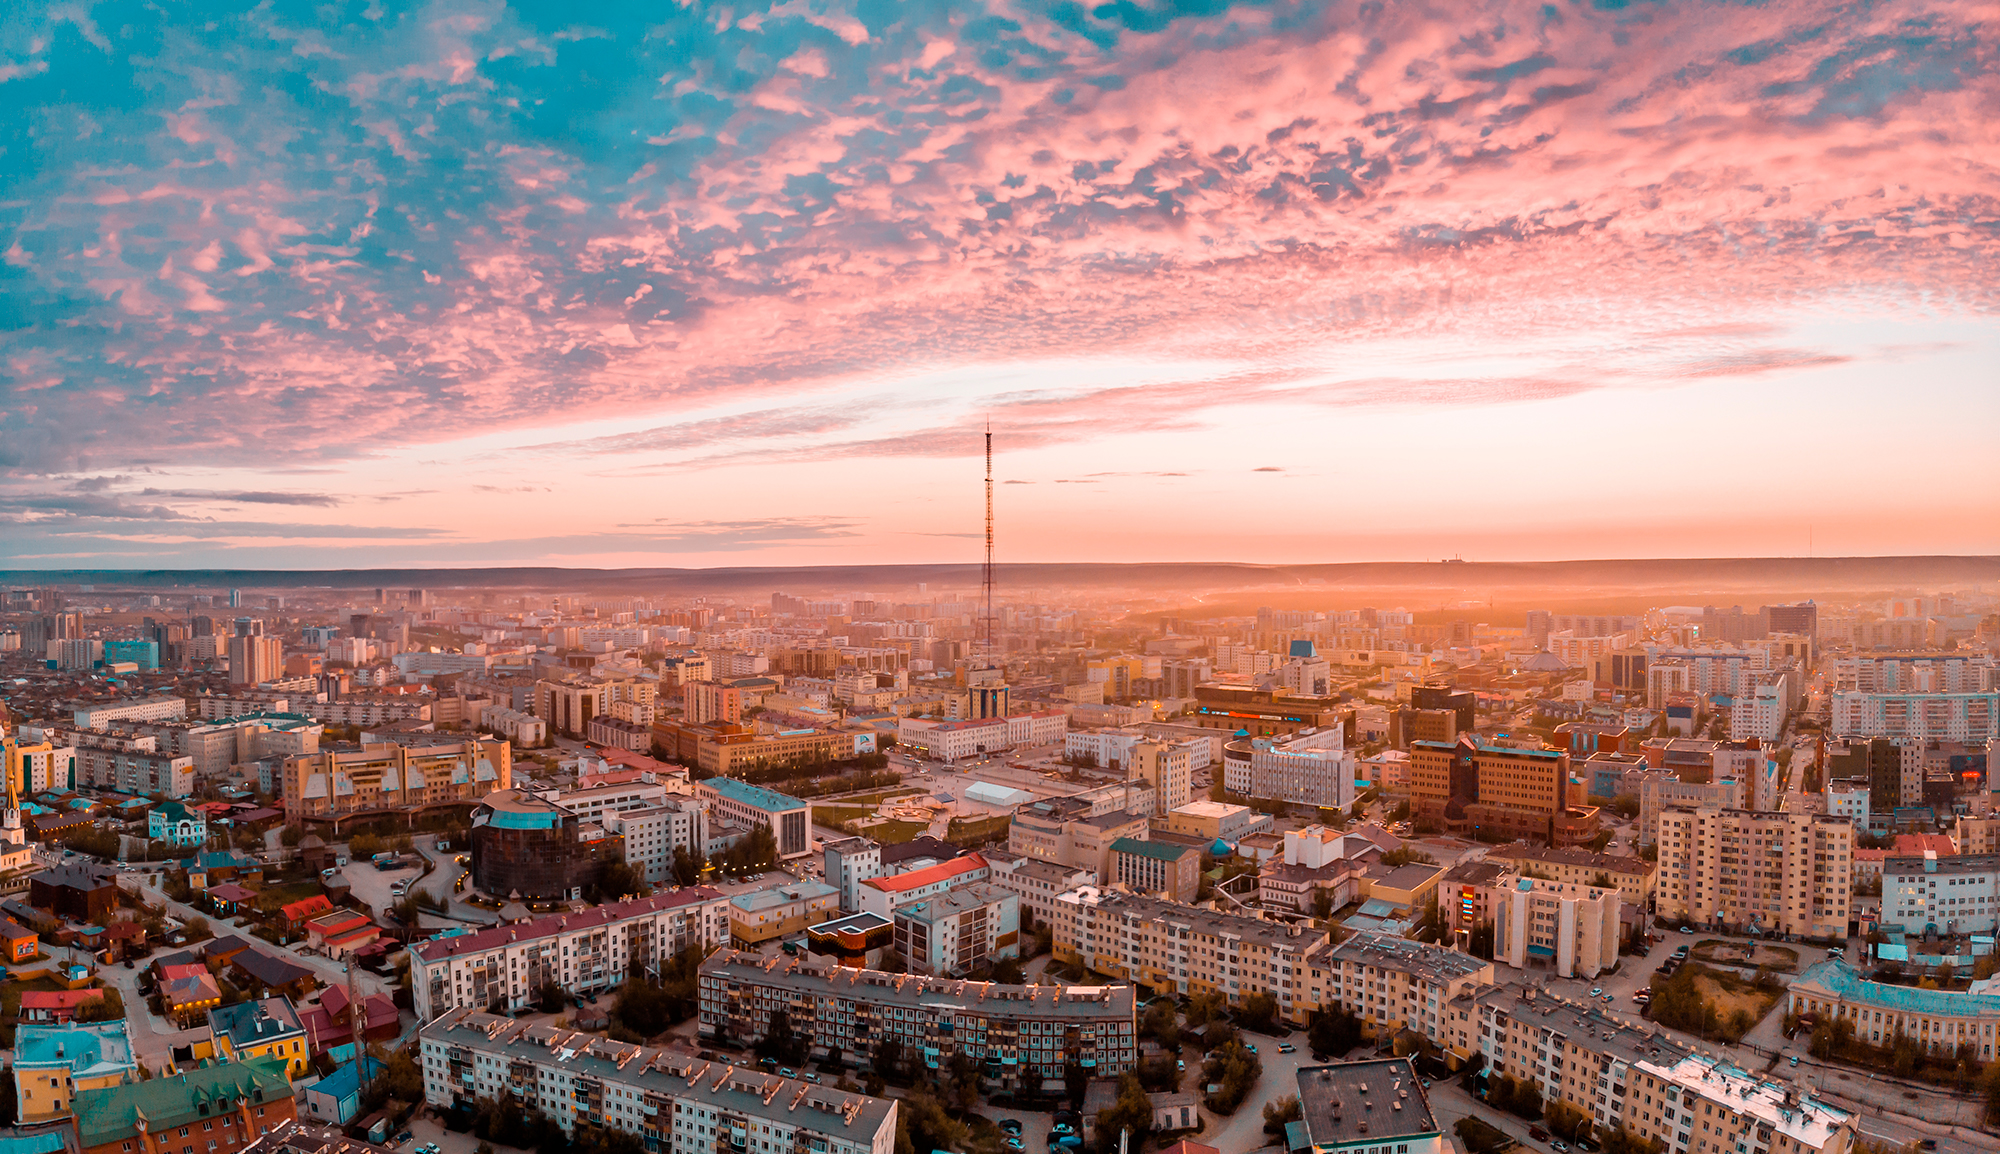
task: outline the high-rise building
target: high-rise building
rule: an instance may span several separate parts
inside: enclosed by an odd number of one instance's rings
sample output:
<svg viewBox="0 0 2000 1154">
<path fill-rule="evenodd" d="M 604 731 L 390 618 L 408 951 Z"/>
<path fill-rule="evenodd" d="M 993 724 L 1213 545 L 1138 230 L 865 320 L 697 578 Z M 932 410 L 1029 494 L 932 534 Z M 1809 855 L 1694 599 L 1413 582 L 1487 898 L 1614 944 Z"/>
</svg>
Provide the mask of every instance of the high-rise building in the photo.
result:
<svg viewBox="0 0 2000 1154">
<path fill-rule="evenodd" d="M 1659 816 L 1657 912 L 1666 918 L 1743 931 L 1775 932 L 1802 937 L 1844 940 L 1848 932 L 1856 831 L 1848 819 L 1824 814 L 1759 811 L 1705 807 L 1667 807 Z"/>
<path fill-rule="evenodd" d="M 1838 736 L 1881 736 L 1907 738 L 1917 741 L 2000 742 L 2000 691 L 1957 693 L 1868 693 L 1855 691 L 1833 695 L 1832 732 Z"/>
<path fill-rule="evenodd" d="M 1765 619 L 1769 632 L 1776 634 L 1800 634 L 1817 641 L 1818 615 L 1817 606 L 1812 600 L 1794 605 L 1763 606 L 1760 612 Z"/>
<path fill-rule="evenodd" d="M 682 689 L 684 702 L 683 717 L 687 722 L 696 724 L 717 721 L 736 723 L 742 720 L 742 689 L 719 681 L 696 681 L 684 685 Z"/>
<path fill-rule="evenodd" d="M 283 644 L 280 639 L 240 633 L 229 640 L 230 681 L 231 685 L 255 685 L 274 680 L 281 676 L 283 668 Z"/>
<path fill-rule="evenodd" d="M 1466 734 L 1455 743 L 1415 742 L 1410 749 L 1411 801 L 1413 812 L 1452 831 L 1508 840 L 1537 840 L 1559 848 L 1586 843 L 1597 834 L 1598 810 L 1586 805 L 1587 787 L 1572 774 L 1568 751 L 1492 744 Z"/>
<path fill-rule="evenodd" d="M 1153 787 L 1154 804 L 1152 816 L 1163 817 L 1170 811 L 1188 803 L 1192 795 L 1191 753 L 1184 745 L 1150 741 L 1141 741 L 1134 745 L 1130 762 L 1130 776 L 1145 781 Z"/>
</svg>

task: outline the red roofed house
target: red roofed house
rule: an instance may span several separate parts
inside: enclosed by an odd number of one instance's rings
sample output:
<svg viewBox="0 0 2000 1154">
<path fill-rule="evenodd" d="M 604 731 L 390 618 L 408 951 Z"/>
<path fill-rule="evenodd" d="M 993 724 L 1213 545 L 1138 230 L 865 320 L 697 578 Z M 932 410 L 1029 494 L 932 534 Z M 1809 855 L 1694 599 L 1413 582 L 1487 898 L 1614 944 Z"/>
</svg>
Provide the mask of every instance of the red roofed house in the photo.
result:
<svg viewBox="0 0 2000 1154">
<path fill-rule="evenodd" d="M 345 987 L 329 986 L 321 997 L 321 1005 L 308 1008 L 301 1013 L 301 1024 L 307 1035 L 310 1055 L 316 1057 L 334 1048 L 352 1043 L 352 1017 Z M 399 1014 L 390 995 L 377 993 L 363 996 L 362 1005 L 365 1016 L 364 1035 L 368 1041 L 391 1041 L 401 1033 Z"/>
<path fill-rule="evenodd" d="M 328 897 L 322 894 L 313 896 L 282 906 L 279 912 L 287 927 L 296 931 L 305 921 L 333 911 L 334 907 Z"/>
<path fill-rule="evenodd" d="M 970 853 L 928 867 L 892 876 L 869 879 L 860 884 L 858 898 L 860 909 L 889 919 L 895 907 L 938 895 L 956 886 L 991 879 L 991 867 L 979 853 Z"/>
<path fill-rule="evenodd" d="M 86 1002 L 103 1000 L 104 988 L 51 991 L 26 991 L 21 994 L 20 1021 L 36 1023 L 67 1023 L 73 1021 L 78 1007 Z"/>
<path fill-rule="evenodd" d="M 307 921 L 304 926 L 310 947 L 323 951 L 329 958 L 340 958 L 374 942 L 382 931 L 365 915 L 349 909 L 338 909 Z"/>
</svg>

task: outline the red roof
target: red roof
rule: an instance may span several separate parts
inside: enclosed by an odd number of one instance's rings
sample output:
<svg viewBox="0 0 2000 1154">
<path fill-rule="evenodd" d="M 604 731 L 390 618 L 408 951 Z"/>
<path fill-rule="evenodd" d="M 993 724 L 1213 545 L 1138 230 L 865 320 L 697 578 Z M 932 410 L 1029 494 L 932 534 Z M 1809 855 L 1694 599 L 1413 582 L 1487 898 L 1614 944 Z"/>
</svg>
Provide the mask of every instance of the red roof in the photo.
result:
<svg viewBox="0 0 2000 1154">
<path fill-rule="evenodd" d="M 1949 836 L 1941 834 L 1906 834 L 1897 835 L 1894 845 L 1894 853 L 1899 856 L 1919 856 L 1930 851 L 1941 857 L 1955 855 L 1958 851 Z"/>
<path fill-rule="evenodd" d="M 165 965 L 160 967 L 159 979 L 162 984 L 176 980 L 198 976 L 207 976 L 209 972 L 206 966 L 198 963 L 187 963 L 189 964 Z"/>
<path fill-rule="evenodd" d="M 315 895 L 308 898 L 282 906 L 280 912 L 286 919 L 294 921 L 328 912 L 333 908 L 329 898 L 324 895 Z"/>
<path fill-rule="evenodd" d="M 21 995 L 21 1009 L 57 1009 L 72 1010 L 86 1001 L 98 1000 L 104 998 L 104 991 L 101 987 L 88 989 L 49 991 L 24 991 Z"/>
<path fill-rule="evenodd" d="M 205 891 L 214 899 L 226 902 L 243 902 L 253 900 L 256 896 L 256 892 L 238 884 L 226 883 L 210 887 Z"/>
<path fill-rule="evenodd" d="M 865 884 L 890 893 L 899 893 L 947 881 L 952 878 L 975 870 L 987 868 L 988 864 L 979 853 L 971 853 L 922 869 L 889 877 L 870 879 Z"/>
</svg>

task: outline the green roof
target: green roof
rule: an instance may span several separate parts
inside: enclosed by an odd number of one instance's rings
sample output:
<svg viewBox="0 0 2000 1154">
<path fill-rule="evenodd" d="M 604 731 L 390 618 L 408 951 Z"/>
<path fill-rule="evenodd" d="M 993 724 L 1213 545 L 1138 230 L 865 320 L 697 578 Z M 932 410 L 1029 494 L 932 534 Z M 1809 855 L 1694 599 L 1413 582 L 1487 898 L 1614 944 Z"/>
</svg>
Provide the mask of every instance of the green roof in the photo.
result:
<svg viewBox="0 0 2000 1154">
<path fill-rule="evenodd" d="M 2000 995 L 1918 988 L 1864 980 L 1853 966 L 1841 959 L 1831 959 L 1812 966 L 1794 980 L 1790 988 L 1794 994 L 1829 996 L 1851 1005 L 1877 1007 L 1898 1012 L 1931 1016 L 2000 1016 Z"/>
<path fill-rule="evenodd" d="M 1112 843 L 1111 850 L 1115 853 L 1131 853 L 1167 862 L 1176 862 L 1184 855 L 1191 852 L 1198 852 L 1191 847 L 1170 845 L 1126 837 L 1121 837 Z"/>
<path fill-rule="evenodd" d="M 137 1120 L 142 1114 L 151 1133 L 227 1115 L 244 1099 L 253 1106 L 292 1097 L 284 1058 L 261 1057 L 241 1061 L 220 1063 L 146 1081 L 78 1092 L 73 1105 L 81 1146 L 88 1148 L 133 1137 L 137 1132 Z"/>
</svg>

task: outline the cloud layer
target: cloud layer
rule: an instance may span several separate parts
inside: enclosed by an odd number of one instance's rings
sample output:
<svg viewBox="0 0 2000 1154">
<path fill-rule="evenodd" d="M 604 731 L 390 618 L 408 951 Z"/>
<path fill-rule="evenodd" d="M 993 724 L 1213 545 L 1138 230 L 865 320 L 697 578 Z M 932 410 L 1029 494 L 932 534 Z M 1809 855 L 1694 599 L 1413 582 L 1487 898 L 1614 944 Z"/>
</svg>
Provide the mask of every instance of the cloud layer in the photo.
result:
<svg viewBox="0 0 2000 1154">
<path fill-rule="evenodd" d="M 226 520 L 236 505 L 335 508 L 351 495 L 285 485 L 276 469 L 352 469 L 382 455 L 494 433 L 629 418 L 629 427 L 494 449 L 514 460 L 607 460 L 666 471 L 820 457 L 932 457 L 976 452 L 979 421 L 1002 421 L 1016 446 L 1083 444 L 1106 431 L 1185 432 L 1243 404 L 1318 411 L 1485 406 L 1797 373 L 1843 364 L 1853 354 L 1798 342 L 1779 315 L 1994 317 L 2000 234 L 1995 12 L 1988 4 L 1472 3 L 1449 8 L 1363 3 L 816 3 L 601 7 L 460 0 L 401 6 L 346 2 L 245 4 L 197 23 L 156 7 L 27 2 L 1 19 L 0 197 L 1 519 Z M 906 383 L 954 367 L 1121 358 L 1201 366 L 1198 371 L 957 395 Z M 242 471 L 228 487 L 188 481 L 189 465 Z M 1395 370 L 1348 360 L 1362 347 L 1395 350 Z M 1468 349 L 1521 355 L 1469 368 Z"/>
</svg>

